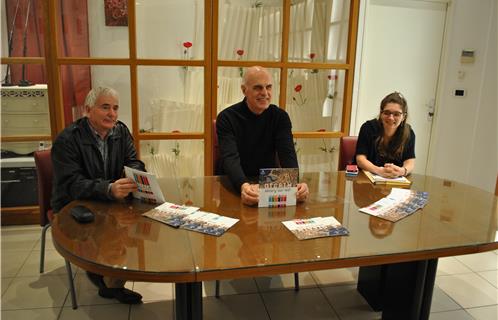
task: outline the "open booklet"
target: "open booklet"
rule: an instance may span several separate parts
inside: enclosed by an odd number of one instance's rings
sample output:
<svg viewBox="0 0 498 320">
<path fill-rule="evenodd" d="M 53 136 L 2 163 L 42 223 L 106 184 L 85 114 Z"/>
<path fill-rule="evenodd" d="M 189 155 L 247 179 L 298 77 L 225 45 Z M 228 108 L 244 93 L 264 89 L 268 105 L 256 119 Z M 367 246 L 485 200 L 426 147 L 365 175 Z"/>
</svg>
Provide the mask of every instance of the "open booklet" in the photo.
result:
<svg viewBox="0 0 498 320">
<path fill-rule="evenodd" d="M 373 184 L 382 184 L 400 186 L 410 186 L 412 182 L 405 177 L 387 178 L 374 174 L 370 172 L 363 170 L 364 173 Z"/>
<path fill-rule="evenodd" d="M 295 206 L 296 204 L 297 183 L 298 183 L 299 172 L 298 168 L 267 168 L 263 169 L 260 169 L 259 182 L 259 198 L 258 207 L 276 207 Z"/>
<path fill-rule="evenodd" d="M 155 175 L 142 171 L 125 166 L 124 168 L 125 176 L 132 179 L 136 182 L 138 186 L 138 190 L 135 192 L 133 192 L 133 197 L 149 203 L 161 203 L 165 202 L 165 199 L 157 181 Z"/>
<path fill-rule="evenodd" d="M 360 212 L 366 213 L 390 221 L 395 222 L 412 214 L 419 209 L 423 208 L 426 204 L 428 200 L 428 193 L 408 189 L 392 188 L 390 194 L 369 206 L 359 209 Z"/>
<path fill-rule="evenodd" d="M 172 203 L 166 202 L 142 215 L 169 225 L 176 228 L 181 228 L 216 236 L 220 236 L 236 223 L 240 220 L 212 213 L 203 211 L 200 211 L 198 207 L 194 207 L 174 204 Z"/>
<path fill-rule="evenodd" d="M 340 236 L 349 235 L 349 231 L 344 227 L 332 216 L 328 217 L 317 217 L 306 219 L 297 219 L 281 222 L 300 240 L 310 239 L 314 238 L 334 236 Z"/>
</svg>

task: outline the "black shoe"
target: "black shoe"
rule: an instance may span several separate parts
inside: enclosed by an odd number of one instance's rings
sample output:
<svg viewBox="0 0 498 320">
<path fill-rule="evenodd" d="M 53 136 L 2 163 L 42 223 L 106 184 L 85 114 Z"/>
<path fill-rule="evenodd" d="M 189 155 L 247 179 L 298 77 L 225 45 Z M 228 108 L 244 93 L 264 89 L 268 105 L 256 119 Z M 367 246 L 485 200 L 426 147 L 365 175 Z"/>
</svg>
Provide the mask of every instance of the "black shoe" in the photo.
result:
<svg viewBox="0 0 498 320">
<path fill-rule="evenodd" d="M 87 271 L 86 272 L 87 276 L 89 279 L 96 287 L 100 289 L 102 288 L 106 288 L 106 286 L 103 280 L 103 276 Z"/>
<path fill-rule="evenodd" d="M 99 289 L 99 296 L 106 298 L 113 298 L 117 299 L 120 303 L 127 304 L 137 304 L 142 303 L 142 297 L 140 294 L 130 290 L 126 288 L 109 288 L 105 287 Z"/>
</svg>

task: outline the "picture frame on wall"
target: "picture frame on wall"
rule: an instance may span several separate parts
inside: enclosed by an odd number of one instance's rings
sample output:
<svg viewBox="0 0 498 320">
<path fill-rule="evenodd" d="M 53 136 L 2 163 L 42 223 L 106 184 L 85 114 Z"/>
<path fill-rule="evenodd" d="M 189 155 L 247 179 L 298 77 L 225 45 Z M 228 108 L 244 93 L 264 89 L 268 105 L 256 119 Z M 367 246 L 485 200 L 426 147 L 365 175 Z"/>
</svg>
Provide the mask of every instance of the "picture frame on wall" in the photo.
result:
<svg viewBox="0 0 498 320">
<path fill-rule="evenodd" d="M 105 10 L 105 26 L 128 26 L 128 7 L 127 9 L 128 0 L 104 0 Z"/>
</svg>

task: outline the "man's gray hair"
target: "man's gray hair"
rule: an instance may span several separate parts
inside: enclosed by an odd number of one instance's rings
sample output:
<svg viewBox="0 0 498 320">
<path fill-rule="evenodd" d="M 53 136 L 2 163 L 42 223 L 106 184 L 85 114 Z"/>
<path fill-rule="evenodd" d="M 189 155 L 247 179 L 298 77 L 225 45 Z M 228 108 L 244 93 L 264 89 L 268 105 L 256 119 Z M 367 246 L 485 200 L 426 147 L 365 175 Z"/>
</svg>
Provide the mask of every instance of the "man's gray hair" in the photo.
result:
<svg viewBox="0 0 498 320">
<path fill-rule="evenodd" d="M 88 93 L 86 97 L 84 102 L 85 106 L 94 107 L 97 99 L 101 96 L 111 96 L 119 100 L 119 96 L 117 92 L 117 91 L 112 88 L 108 87 L 95 87 Z"/>
</svg>

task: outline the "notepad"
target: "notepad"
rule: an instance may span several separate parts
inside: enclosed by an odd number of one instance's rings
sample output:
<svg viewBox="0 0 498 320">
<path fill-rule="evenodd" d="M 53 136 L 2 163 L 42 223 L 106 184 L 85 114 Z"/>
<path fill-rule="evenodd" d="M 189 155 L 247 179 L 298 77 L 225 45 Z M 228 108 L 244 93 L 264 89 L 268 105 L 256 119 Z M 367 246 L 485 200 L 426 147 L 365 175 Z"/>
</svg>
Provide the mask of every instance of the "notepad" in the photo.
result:
<svg viewBox="0 0 498 320">
<path fill-rule="evenodd" d="M 379 175 L 374 174 L 370 172 L 363 170 L 364 173 L 373 184 L 381 184 L 397 186 L 410 186 L 412 182 L 405 177 L 387 178 L 383 177 Z"/>
</svg>

